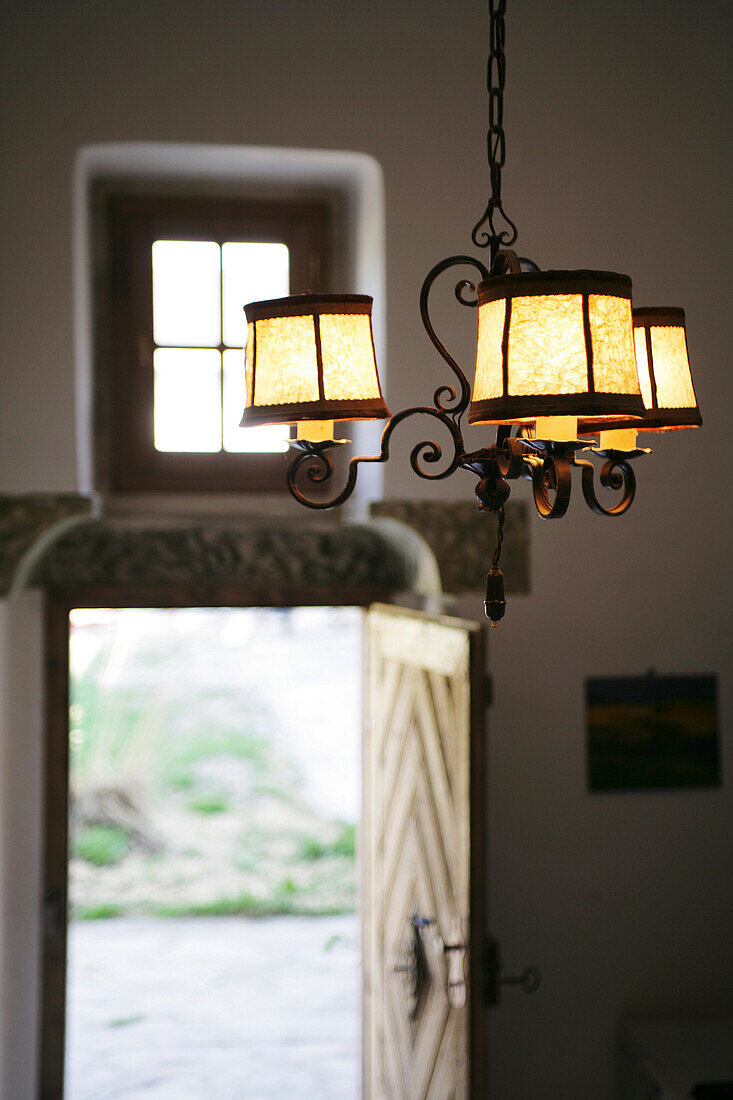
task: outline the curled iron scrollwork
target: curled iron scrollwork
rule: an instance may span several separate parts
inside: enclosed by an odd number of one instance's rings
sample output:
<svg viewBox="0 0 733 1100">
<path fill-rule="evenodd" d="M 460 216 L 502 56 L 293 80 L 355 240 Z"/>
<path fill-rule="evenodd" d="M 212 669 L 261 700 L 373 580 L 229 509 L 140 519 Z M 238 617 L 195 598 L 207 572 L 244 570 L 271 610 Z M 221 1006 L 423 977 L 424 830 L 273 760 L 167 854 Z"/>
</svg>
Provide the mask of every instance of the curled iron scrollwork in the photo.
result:
<svg viewBox="0 0 733 1100">
<path fill-rule="evenodd" d="M 297 452 L 289 464 L 286 474 L 288 488 L 293 497 L 301 504 L 312 509 L 323 510 L 336 507 L 345 502 L 351 494 L 356 482 L 357 470 L 350 467 L 346 483 L 340 492 L 334 497 L 327 500 L 314 499 L 306 494 L 298 485 L 298 481 L 301 476 L 314 485 L 323 485 L 328 483 L 334 473 L 334 464 L 329 450 L 339 444 L 334 441 L 315 443 L 304 441 L 295 441 Z"/>
<path fill-rule="evenodd" d="M 560 518 L 566 513 L 570 499 L 572 486 L 571 465 L 567 458 L 559 453 L 549 453 L 539 462 L 533 465 L 532 474 L 533 495 L 538 513 L 544 518 Z"/>
<path fill-rule="evenodd" d="M 468 279 L 462 279 L 457 283 L 454 291 L 457 301 L 463 305 L 473 308 L 476 308 L 478 304 L 477 293 L 477 287 L 475 283 Z M 465 296 L 467 291 L 470 295 L 470 297 Z"/>
<path fill-rule="evenodd" d="M 582 492 L 587 505 L 596 514 L 606 516 L 619 516 L 626 512 L 634 500 L 636 488 L 636 480 L 634 472 L 627 457 L 621 454 L 610 456 L 602 467 L 600 473 L 600 482 L 603 488 L 622 493 L 619 500 L 609 508 L 600 503 L 596 495 L 594 482 L 596 470 L 592 463 L 587 461 L 578 461 L 582 474 Z"/>
<path fill-rule="evenodd" d="M 437 442 L 431 439 L 420 441 L 413 446 L 410 455 L 410 464 L 416 474 L 425 480 L 441 480 L 451 475 L 460 465 L 464 456 L 462 435 L 459 427 L 450 416 L 440 409 L 425 406 L 408 409 L 394 415 L 387 423 L 382 434 L 380 454 L 372 456 L 355 456 L 349 461 L 347 477 L 343 487 L 336 496 L 323 500 L 309 496 L 298 482 L 304 479 L 317 486 L 326 485 L 334 474 L 334 464 L 329 451 L 340 444 L 336 441 L 316 442 L 296 441 L 299 452 L 291 461 L 287 471 L 287 487 L 298 502 L 311 509 L 322 510 L 338 507 L 349 498 L 356 484 L 359 465 L 363 463 L 381 463 L 388 460 L 391 436 L 396 427 L 407 418 L 418 415 L 428 416 L 440 422 L 449 433 L 452 452 L 445 467 L 434 472 L 423 464 L 436 465 L 449 453 Z"/>
<path fill-rule="evenodd" d="M 466 265 L 473 266 L 484 280 L 490 276 L 485 264 L 473 257 L 464 255 L 456 255 L 443 260 L 434 266 L 427 275 L 422 286 L 420 296 L 420 315 L 429 339 L 459 381 L 460 397 L 454 386 L 441 386 L 435 391 L 434 400 L 436 409 L 451 416 L 458 421 L 468 406 L 471 395 L 470 385 L 466 376 L 457 362 L 451 355 L 436 333 L 429 313 L 429 296 L 436 279 L 445 271 L 453 267 Z M 476 307 L 477 301 L 475 297 L 466 297 L 467 290 L 473 296 L 476 292 L 476 285 L 467 278 L 459 281 L 455 288 L 455 296 L 461 304 L 471 307 Z"/>
<path fill-rule="evenodd" d="M 514 244 L 518 236 L 517 226 L 507 214 L 500 203 L 490 201 L 481 217 L 472 230 L 471 238 L 476 247 L 489 247 L 493 256 L 500 248 Z M 494 222 L 494 218 L 497 211 L 508 227 L 504 229 L 498 229 Z"/>
<path fill-rule="evenodd" d="M 441 480 L 451 475 L 466 459 L 460 422 L 470 400 L 471 390 L 467 377 L 435 332 L 429 312 L 429 296 L 436 279 L 449 268 L 466 265 L 474 267 L 482 279 L 489 278 L 488 270 L 482 262 L 472 257 L 460 255 L 447 258 L 434 266 L 425 278 L 420 294 L 420 313 L 427 335 L 458 380 L 458 387 L 446 384 L 438 387 L 434 394 L 434 407 L 420 406 L 406 409 L 394 415 L 384 427 L 379 455 L 354 457 L 349 461 L 346 480 L 340 491 L 332 498 L 320 500 L 305 492 L 304 480 L 314 486 L 327 486 L 335 472 L 330 451 L 339 444 L 334 440 L 322 442 L 293 441 L 299 452 L 292 460 L 287 471 L 287 487 L 298 502 L 311 509 L 322 510 L 338 507 L 349 498 L 355 487 L 359 465 L 363 463 L 384 462 L 389 458 L 389 447 L 392 433 L 400 423 L 413 416 L 427 416 L 437 421 L 447 429 L 450 439 L 450 452 L 433 439 L 420 440 L 410 451 L 410 466 L 416 474 L 425 480 Z M 455 298 L 463 305 L 476 307 L 476 283 L 464 278 L 455 287 Z M 447 464 L 437 471 L 432 468 L 445 459 Z"/>
</svg>

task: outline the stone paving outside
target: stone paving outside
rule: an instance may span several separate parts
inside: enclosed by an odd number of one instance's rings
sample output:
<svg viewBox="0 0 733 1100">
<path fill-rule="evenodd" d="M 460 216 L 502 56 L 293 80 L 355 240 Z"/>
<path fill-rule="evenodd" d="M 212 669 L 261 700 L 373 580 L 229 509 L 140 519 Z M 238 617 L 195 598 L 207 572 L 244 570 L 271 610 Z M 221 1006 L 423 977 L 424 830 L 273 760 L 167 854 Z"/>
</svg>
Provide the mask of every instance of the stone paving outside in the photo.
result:
<svg viewBox="0 0 733 1100">
<path fill-rule="evenodd" d="M 360 959 L 358 919 L 352 914 L 332 917 L 280 917 L 257 919 L 242 917 L 130 918 L 77 922 L 70 924 L 67 1023 L 67 1100 L 358 1100 L 360 1090 Z"/>
</svg>

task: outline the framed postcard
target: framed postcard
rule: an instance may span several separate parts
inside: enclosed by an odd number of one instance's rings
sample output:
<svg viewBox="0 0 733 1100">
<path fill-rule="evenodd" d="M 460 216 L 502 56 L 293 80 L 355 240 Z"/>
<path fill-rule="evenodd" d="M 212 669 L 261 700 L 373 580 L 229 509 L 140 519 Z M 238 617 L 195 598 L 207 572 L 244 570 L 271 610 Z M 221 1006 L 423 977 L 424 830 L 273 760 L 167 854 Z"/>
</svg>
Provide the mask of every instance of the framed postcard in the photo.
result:
<svg viewBox="0 0 733 1100">
<path fill-rule="evenodd" d="M 721 784 L 717 700 L 717 677 L 713 675 L 692 675 L 662 676 L 651 673 L 638 677 L 608 677 L 587 679 L 585 686 L 588 776 L 591 791 L 610 791 L 699 787 L 713 787 Z"/>
</svg>

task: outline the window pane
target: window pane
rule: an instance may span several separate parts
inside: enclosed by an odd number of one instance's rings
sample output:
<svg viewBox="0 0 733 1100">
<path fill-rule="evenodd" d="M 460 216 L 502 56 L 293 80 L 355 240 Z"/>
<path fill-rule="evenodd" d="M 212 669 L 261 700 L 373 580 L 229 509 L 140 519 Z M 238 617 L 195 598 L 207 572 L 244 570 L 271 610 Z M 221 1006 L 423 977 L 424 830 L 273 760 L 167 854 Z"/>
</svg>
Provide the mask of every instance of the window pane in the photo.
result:
<svg viewBox="0 0 733 1100">
<path fill-rule="evenodd" d="M 219 244 L 209 241 L 176 241 L 158 240 L 152 246 L 153 284 L 153 314 L 154 342 L 159 345 L 198 346 L 218 346 L 221 341 L 220 263 L 221 255 Z"/>
<path fill-rule="evenodd" d="M 270 453 L 288 450 L 289 427 L 277 425 L 248 428 L 239 428 L 244 406 L 245 397 L 244 354 L 242 350 L 224 351 L 224 450 L 231 452 Z"/>
<path fill-rule="evenodd" d="M 224 344 L 230 347 L 242 347 L 245 342 L 245 317 L 242 307 L 250 302 L 286 296 L 289 292 L 289 251 L 284 243 L 239 243 L 229 242 L 222 245 Z"/>
<path fill-rule="evenodd" d="M 222 436 L 221 421 L 221 361 L 219 351 L 170 348 L 162 348 L 154 352 L 154 428 L 155 446 L 158 451 L 193 452 L 215 452 L 221 449 Z"/>
</svg>

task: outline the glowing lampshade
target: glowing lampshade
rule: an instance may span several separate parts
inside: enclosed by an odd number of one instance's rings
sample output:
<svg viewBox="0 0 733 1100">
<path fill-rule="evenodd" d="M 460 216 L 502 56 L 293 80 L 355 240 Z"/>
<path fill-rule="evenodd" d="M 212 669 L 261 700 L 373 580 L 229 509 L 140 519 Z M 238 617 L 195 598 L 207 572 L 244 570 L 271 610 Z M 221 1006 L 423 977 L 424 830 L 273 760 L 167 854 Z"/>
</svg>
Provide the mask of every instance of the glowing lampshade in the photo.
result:
<svg viewBox="0 0 733 1100">
<path fill-rule="evenodd" d="M 372 297 L 304 294 L 268 301 L 251 303 L 245 307 L 248 329 L 245 365 L 246 397 L 242 426 L 310 421 L 380 419 L 390 416 L 381 392 L 376 365 L 371 324 Z"/>
<path fill-rule="evenodd" d="M 583 417 L 585 421 L 600 419 L 606 422 L 642 417 L 644 411 L 635 360 L 631 304 L 631 280 L 623 274 L 586 271 L 546 271 L 512 273 L 487 279 L 478 286 L 479 315 L 476 372 L 468 423 L 529 423 L 540 417 Z"/>
<path fill-rule="evenodd" d="M 702 422 L 692 380 L 687 347 L 684 309 L 670 307 L 633 309 L 633 318 L 637 365 L 642 395 L 646 410 L 642 422 L 635 421 L 612 426 L 634 428 L 638 431 L 667 431 L 701 426 Z M 591 432 L 599 428 L 583 420 L 579 431 Z"/>
</svg>

